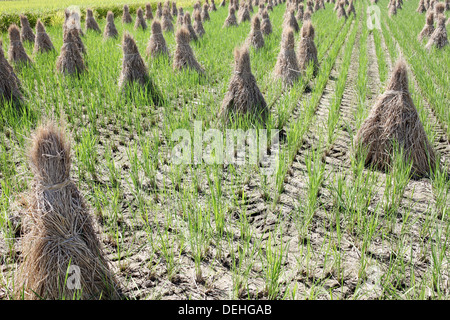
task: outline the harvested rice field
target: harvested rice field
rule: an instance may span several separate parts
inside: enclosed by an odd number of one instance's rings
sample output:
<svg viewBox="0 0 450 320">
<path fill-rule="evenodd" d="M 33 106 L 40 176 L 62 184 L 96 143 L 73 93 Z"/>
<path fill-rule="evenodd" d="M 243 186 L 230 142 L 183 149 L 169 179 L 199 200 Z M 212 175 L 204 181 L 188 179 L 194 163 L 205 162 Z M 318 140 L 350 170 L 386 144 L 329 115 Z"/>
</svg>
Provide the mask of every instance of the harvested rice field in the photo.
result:
<svg viewBox="0 0 450 320">
<path fill-rule="evenodd" d="M 84 0 L 82 7 L 59 12 L 62 22 L 30 21 L 24 16 L 1 32 L 0 69 L 0 300 L 40 299 L 245 300 L 450 299 L 450 46 L 448 42 L 450 2 L 430 0 L 279 0 L 247 0 L 150 3 L 133 1 L 121 11 L 101 15 Z"/>
</svg>

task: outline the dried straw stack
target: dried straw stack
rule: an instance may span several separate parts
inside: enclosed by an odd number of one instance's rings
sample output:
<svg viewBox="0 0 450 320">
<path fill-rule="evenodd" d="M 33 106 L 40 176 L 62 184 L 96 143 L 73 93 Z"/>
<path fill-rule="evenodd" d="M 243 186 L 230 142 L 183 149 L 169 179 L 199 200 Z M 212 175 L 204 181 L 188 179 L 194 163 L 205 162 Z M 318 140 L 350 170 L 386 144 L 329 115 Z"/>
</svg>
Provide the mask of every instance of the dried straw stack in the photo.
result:
<svg viewBox="0 0 450 320">
<path fill-rule="evenodd" d="M 22 103 L 23 99 L 22 93 L 20 87 L 21 87 L 21 83 L 14 71 L 12 66 L 9 64 L 4 55 L 3 48 L 3 44 L 0 38 L 0 104 L 3 104 L 9 102 L 16 106 L 20 105 Z"/>
<path fill-rule="evenodd" d="M 45 28 L 42 22 L 38 18 L 36 25 L 36 35 L 35 40 L 34 51 L 33 51 L 35 54 L 40 53 L 44 53 L 48 52 L 53 51 L 55 50 L 54 46 L 50 38 L 46 32 Z"/>
<path fill-rule="evenodd" d="M 125 32 L 123 38 L 122 45 L 123 53 L 122 68 L 118 82 L 119 88 L 126 96 L 132 98 L 132 89 L 135 84 L 141 87 L 147 96 L 151 98 L 156 105 L 161 105 L 163 102 L 162 96 L 156 87 L 149 75 L 148 70 L 140 54 L 136 43 L 132 36 L 127 32 Z"/>
<path fill-rule="evenodd" d="M 97 22 L 94 17 L 93 12 L 91 9 L 87 9 L 86 16 L 85 27 L 86 33 L 88 30 L 92 30 L 98 33 L 101 33 L 101 31 Z"/>
<path fill-rule="evenodd" d="M 229 13 L 224 23 L 223 27 L 238 26 L 238 23 L 236 18 L 235 11 L 234 7 L 230 6 L 229 9 Z"/>
<path fill-rule="evenodd" d="M 246 21 L 250 21 L 251 20 L 250 13 L 248 9 L 248 6 L 244 4 L 244 6 L 240 8 L 242 9 L 240 10 L 239 11 L 239 23 L 242 23 Z"/>
<path fill-rule="evenodd" d="M 184 23 L 183 25 L 187 30 L 189 33 L 191 42 L 192 41 L 197 41 L 198 39 L 198 38 L 194 29 L 191 23 L 191 17 L 189 12 L 186 12 L 184 15 Z"/>
<path fill-rule="evenodd" d="M 35 43 L 35 36 L 28 20 L 26 16 L 24 15 L 20 15 L 20 21 L 21 25 L 20 34 L 20 38 L 22 42 L 26 42 L 27 41 L 31 43 Z"/>
<path fill-rule="evenodd" d="M 139 7 L 136 12 L 136 19 L 134 27 L 135 30 L 138 30 L 140 27 L 142 30 L 146 30 L 147 28 L 147 24 L 145 19 L 144 18 L 143 10 Z"/>
<path fill-rule="evenodd" d="M 272 33 L 272 26 L 267 9 L 263 9 L 265 10 L 262 13 L 261 32 L 262 32 L 264 36 L 266 36 Z"/>
<path fill-rule="evenodd" d="M 171 16 L 169 10 L 170 9 L 164 8 L 163 11 L 163 15 L 161 20 L 162 30 L 165 32 L 173 32 L 174 30 L 174 29 Z"/>
<path fill-rule="evenodd" d="M 177 8 L 176 3 L 174 0 L 172 3 L 172 15 L 173 17 L 178 16 L 178 12 Z"/>
<path fill-rule="evenodd" d="M 153 18 L 152 8 L 150 3 L 146 3 L 145 8 L 145 19 L 148 20 L 152 20 Z"/>
<path fill-rule="evenodd" d="M 251 30 L 249 35 L 247 39 L 249 45 L 257 49 L 264 47 L 264 42 L 265 44 L 264 38 L 261 31 L 260 22 L 258 15 L 255 15 L 252 20 Z"/>
<path fill-rule="evenodd" d="M 204 75 L 204 70 L 202 66 L 198 63 L 196 59 L 192 49 L 189 43 L 191 39 L 191 36 L 186 26 L 182 26 L 176 33 L 176 47 L 174 57 L 174 61 L 173 66 L 174 70 L 182 70 L 187 68 L 195 71 L 201 75 Z"/>
<path fill-rule="evenodd" d="M 75 75 L 80 76 L 86 69 L 83 57 L 78 43 L 76 38 L 79 38 L 78 31 L 73 23 L 71 28 L 70 25 L 65 29 L 63 39 L 63 45 L 59 56 L 56 62 L 56 67 L 59 72 L 65 75 Z"/>
<path fill-rule="evenodd" d="M 419 2 L 418 9 L 417 7 L 416 12 L 421 13 L 427 12 L 426 11 L 426 9 L 424 4 L 424 0 L 420 0 Z"/>
<path fill-rule="evenodd" d="M 33 63 L 25 51 L 21 38 L 20 31 L 17 25 L 13 24 L 8 28 L 9 39 L 10 37 L 10 42 L 8 52 L 8 57 L 11 63 L 21 65 L 25 65 Z"/>
<path fill-rule="evenodd" d="M 162 28 L 160 23 L 158 20 L 154 20 L 151 26 L 152 33 L 147 46 L 146 51 L 146 55 L 154 59 L 160 56 L 165 56 L 168 58 L 170 57 L 169 50 L 166 44 L 165 38 L 162 33 Z"/>
<path fill-rule="evenodd" d="M 286 27 L 283 31 L 281 43 L 281 49 L 276 62 L 274 73 L 276 77 L 281 79 L 285 85 L 289 86 L 298 80 L 300 74 L 299 67 L 295 51 L 295 45 L 294 30 L 290 27 Z"/>
<path fill-rule="evenodd" d="M 283 25 L 283 29 L 289 28 L 289 27 L 293 29 L 295 33 L 299 32 L 300 29 L 297 21 L 295 17 L 295 13 L 293 9 L 286 9 L 287 13 L 285 16 L 284 22 Z"/>
<path fill-rule="evenodd" d="M 70 153 L 70 144 L 62 129 L 58 128 L 52 121 L 38 127 L 33 137 L 29 152 L 30 164 L 33 175 L 28 211 L 24 219 L 25 231 L 22 241 L 22 249 L 23 261 L 19 267 L 17 276 L 15 280 L 15 292 L 17 297 L 34 300 L 43 299 L 71 299 L 75 298 L 88 299 L 119 299 L 119 287 L 110 269 L 97 234 L 96 228 L 81 193 L 70 177 L 71 158 Z M 70 266 L 78 268 L 78 276 L 80 288 L 69 286 L 77 284 L 70 281 L 66 282 L 66 276 Z"/>
<path fill-rule="evenodd" d="M 117 38 L 119 35 L 116 27 L 114 21 L 114 15 L 112 11 L 108 11 L 106 19 L 107 23 L 106 22 L 104 33 L 103 35 L 105 39 L 110 38 Z"/>
<path fill-rule="evenodd" d="M 201 38 L 205 33 L 204 26 L 203 28 L 202 18 L 200 13 L 197 9 L 194 13 L 194 19 L 193 28 L 198 38 Z"/>
<path fill-rule="evenodd" d="M 433 47 L 438 48 L 436 49 L 441 49 L 448 45 L 448 40 L 446 26 L 446 20 L 445 16 L 441 14 L 441 15 L 438 16 L 437 25 L 428 42 L 425 47 L 425 48 L 429 50 Z"/>
<path fill-rule="evenodd" d="M 298 59 L 299 67 L 300 71 L 304 73 L 308 69 L 309 64 L 313 63 L 314 67 L 313 75 L 316 76 L 318 72 L 318 66 L 317 49 L 314 42 L 314 38 L 315 32 L 310 19 L 303 24 L 301 32 L 301 38 L 299 46 Z"/>
<path fill-rule="evenodd" d="M 123 8 L 122 22 L 126 24 L 128 24 L 133 22 L 131 15 L 129 11 L 129 9 L 128 5 L 124 5 Z"/>
<path fill-rule="evenodd" d="M 209 11 L 209 7 L 208 4 L 205 3 L 203 6 L 203 10 L 201 12 L 201 16 L 202 22 L 210 21 Z"/>
<path fill-rule="evenodd" d="M 236 115 L 250 116 L 263 122 L 267 119 L 269 113 L 269 109 L 263 96 L 257 85 L 256 80 L 251 70 L 249 51 L 247 45 L 240 49 L 235 49 L 235 64 L 234 73 L 230 81 L 228 89 L 221 106 L 220 116 L 227 122 L 228 120 Z"/>
<path fill-rule="evenodd" d="M 427 175 L 435 168 L 436 162 L 434 151 L 428 141 L 426 134 L 415 107 L 409 92 L 408 85 L 407 68 L 404 60 L 400 59 L 397 63 L 391 75 L 386 91 L 377 100 L 368 117 L 363 123 L 355 137 L 356 155 L 358 158 L 361 154 L 365 154 L 365 164 L 370 165 L 381 170 L 386 170 L 391 166 L 394 149 L 397 146 L 403 149 L 403 153 L 406 161 L 412 160 L 412 173 L 417 176 Z M 362 150 L 366 152 L 359 152 Z"/>
<path fill-rule="evenodd" d="M 424 27 L 421 31 L 418 36 L 418 40 L 421 41 L 425 38 L 429 38 L 433 33 L 435 29 L 434 26 L 434 16 L 431 12 L 427 14 L 426 19 L 426 23 Z"/>
</svg>

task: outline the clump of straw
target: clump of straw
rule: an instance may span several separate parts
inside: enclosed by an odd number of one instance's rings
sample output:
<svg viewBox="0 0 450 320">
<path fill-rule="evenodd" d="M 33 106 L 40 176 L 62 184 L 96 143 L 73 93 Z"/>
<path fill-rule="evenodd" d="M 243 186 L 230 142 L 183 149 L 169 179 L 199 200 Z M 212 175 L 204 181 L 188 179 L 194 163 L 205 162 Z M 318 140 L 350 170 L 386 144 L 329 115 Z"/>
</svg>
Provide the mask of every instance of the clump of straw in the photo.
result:
<svg viewBox="0 0 450 320">
<path fill-rule="evenodd" d="M 23 222 L 27 227 L 22 240 L 22 249 L 23 261 L 19 267 L 15 282 L 15 293 L 17 297 L 33 300 L 48 299 L 118 299 L 120 295 L 119 287 L 105 257 L 101 243 L 98 238 L 96 227 L 81 193 L 70 177 L 71 158 L 69 142 L 62 129 L 52 122 L 38 127 L 33 137 L 29 153 L 30 165 L 33 176 L 31 187 L 30 205 Z M 73 276 L 76 271 L 77 278 L 75 284 L 66 275 Z M 70 267 L 74 268 L 71 272 Z"/>
<path fill-rule="evenodd" d="M 184 23 L 183 25 L 187 30 L 190 36 L 190 40 L 197 41 L 198 39 L 198 38 L 194 29 L 191 23 L 191 17 L 189 12 L 186 12 L 184 15 Z"/>
<path fill-rule="evenodd" d="M 429 14 L 428 12 L 426 19 L 426 23 L 424 27 L 418 36 L 418 40 L 421 41 L 425 38 L 429 38 L 433 33 L 435 29 L 434 26 L 434 15 L 430 12 Z"/>
<path fill-rule="evenodd" d="M 10 37 L 10 42 L 8 51 L 8 55 L 9 59 L 12 63 L 19 64 L 31 64 L 32 62 L 28 56 L 24 48 L 20 35 L 20 31 L 16 24 L 12 24 L 8 29 L 9 39 Z"/>
<path fill-rule="evenodd" d="M 79 45 L 76 40 L 77 37 L 79 37 L 77 29 L 74 27 L 69 27 L 64 31 L 63 41 L 63 45 L 59 56 L 56 62 L 56 67 L 59 72 L 65 75 L 75 75 L 80 76 L 86 69 L 82 54 L 80 50 Z"/>
<path fill-rule="evenodd" d="M 122 22 L 127 24 L 132 23 L 133 20 L 132 19 L 131 14 L 130 14 L 128 5 L 124 5 L 123 8 Z"/>
<path fill-rule="evenodd" d="M 429 41 L 428 42 L 425 47 L 430 51 L 431 47 L 436 47 L 437 49 L 441 49 L 448 45 L 448 40 L 446 26 L 445 24 L 446 20 L 444 15 L 439 15 L 438 17 L 437 24 L 436 28 L 430 37 Z"/>
<path fill-rule="evenodd" d="M 296 18 L 298 22 L 303 22 L 304 12 L 304 7 L 303 3 L 300 3 L 298 6 L 297 12 L 296 14 Z"/>
<path fill-rule="evenodd" d="M 235 64 L 234 73 L 230 81 L 228 89 L 221 106 L 220 117 L 224 117 L 225 122 L 237 115 L 248 115 L 260 120 L 265 121 L 267 118 L 269 113 L 269 109 L 263 96 L 257 85 L 256 80 L 251 70 L 249 51 L 247 45 L 240 49 L 235 49 Z"/>
<path fill-rule="evenodd" d="M 314 42 L 314 38 L 315 32 L 310 19 L 303 24 L 301 32 L 301 40 L 300 40 L 298 56 L 299 68 L 301 72 L 306 72 L 308 67 L 312 62 L 314 71 L 313 70 L 313 75 L 316 76 L 318 72 L 318 66 L 317 49 Z"/>
<path fill-rule="evenodd" d="M 183 25 L 184 23 L 184 14 L 182 6 L 181 8 L 180 6 L 177 18 L 177 26 L 179 27 Z"/>
<path fill-rule="evenodd" d="M 145 19 L 148 20 L 152 20 L 153 18 L 153 16 L 152 7 L 150 3 L 146 3 L 145 8 Z"/>
<path fill-rule="evenodd" d="M 144 18 L 143 10 L 139 7 L 136 12 L 136 19 L 134 27 L 135 31 L 136 30 L 140 28 L 143 30 L 146 30 L 147 28 L 147 24 L 145 19 Z"/>
<path fill-rule="evenodd" d="M 35 36 L 28 20 L 26 16 L 24 15 L 20 15 L 20 21 L 21 25 L 20 36 L 21 41 L 23 42 L 27 41 L 33 43 L 35 42 Z"/>
<path fill-rule="evenodd" d="M 294 32 L 291 27 L 286 27 L 283 32 L 281 43 L 281 49 L 277 59 L 274 72 L 276 77 L 280 78 L 285 85 L 291 85 L 298 80 L 300 74 L 299 67 L 295 51 L 295 43 Z"/>
<path fill-rule="evenodd" d="M 244 4 L 244 5 L 240 11 L 239 12 L 239 23 L 242 23 L 246 21 L 250 21 L 251 19 L 250 14 L 248 8 L 248 6 Z"/>
<path fill-rule="evenodd" d="M 187 68 L 195 71 L 201 75 L 205 74 L 202 66 L 198 63 L 196 59 L 193 51 L 189 44 L 191 37 L 189 32 L 185 25 L 176 31 L 176 47 L 174 57 L 174 61 L 173 66 L 174 70 L 182 70 Z"/>
<path fill-rule="evenodd" d="M 169 51 L 164 37 L 162 33 L 162 28 L 160 22 L 156 20 L 154 20 L 151 26 L 152 33 L 147 47 L 146 52 L 147 56 L 151 56 L 154 59 L 160 56 L 165 56 L 169 59 Z"/>
<path fill-rule="evenodd" d="M 255 49 L 259 49 L 263 47 L 264 45 L 264 38 L 261 31 L 260 22 L 259 18 L 256 14 L 252 20 L 252 24 L 250 33 L 247 40 L 249 45 L 253 46 Z"/>
<path fill-rule="evenodd" d="M 36 36 L 35 40 L 34 53 L 43 53 L 55 50 L 54 46 L 50 38 L 46 32 L 45 28 L 42 22 L 38 18 L 36 25 Z"/>
<path fill-rule="evenodd" d="M 210 21 L 209 10 L 208 11 L 209 7 L 206 3 L 203 6 L 203 10 L 201 12 L 201 16 L 202 22 L 209 21 Z"/>
<path fill-rule="evenodd" d="M 163 11 L 163 15 L 161 20 L 162 30 L 165 32 L 173 32 L 174 30 L 172 20 L 170 17 L 170 13 L 168 9 L 164 7 Z"/>
<path fill-rule="evenodd" d="M 94 17 L 93 12 L 91 9 L 87 9 L 86 15 L 85 28 L 86 32 L 88 30 L 92 30 L 96 32 L 101 33 L 99 26 Z"/>
<path fill-rule="evenodd" d="M 117 38 L 119 35 L 116 27 L 114 21 L 114 15 L 112 11 L 108 11 L 106 19 L 107 23 L 106 22 L 104 33 L 103 35 L 105 39 L 110 38 Z"/>
<path fill-rule="evenodd" d="M 162 4 L 160 1 L 157 5 L 156 13 L 156 17 L 159 19 L 161 19 L 163 14 L 162 8 Z"/>
<path fill-rule="evenodd" d="M 123 53 L 122 68 L 118 82 L 119 88 L 127 97 L 131 96 L 130 91 L 132 91 L 134 85 L 137 85 L 143 89 L 146 95 L 150 97 L 155 104 L 159 105 L 163 102 L 162 97 L 149 75 L 148 70 L 140 54 L 136 43 L 132 36 L 127 32 L 125 32 L 123 37 L 122 44 Z"/>
<path fill-rule="evenodd" d="M 285 10 L 289 10 L 286 16 L 285 17 L 283 29 L 289 27 L 293 29 L 296 34 L 300 29 L 297 21 L 295 17 L 295 13 L 293 9 L 287 9 Z"/>
<path fill-rule="evenodd" d="M 238 23 L 236 18 L 235 11 L 234 7 L 230 6 L 229 9 L 229 13 L 224 23 L 223 27 L 238 26 Z"/>
<path fill-rule="evenodd" d="M 428 141 L 426 134 L 410 95 L 408 88 L 407 67 L 403 59 L 399 59 L 393 71 L 386 90 L 377 100 L 368 117 L 363 123 L 356 135 L 354 145 L 356 146 L 357 156 L 362 148 L 367 151 L 364 164 L 369 165 L 381 170 L 386 170 L 391 166 L 392 160 L 392 156 L 395 146 L 399 146 L 402 150 L 406 161 L 412 161 L 412 172 L 416 175 L 427 175 L 431 169 L 435 168 L 435 155 L 431 146 Z"/>
<path fill-rule="evenodd" d="M 266 36 L 272 33 L 272 26 L 267 9 L 264 9 L 264 10 L 262 13 L 261 32 Z"/>
<path fill-rule="evenodd" d="M 177 8 L 176 3 L 174 0 L 172 3 L 172 15 L 173 17 L 178 16 L 178 12 Z"/>
<path fill-rule="evenodd" d="M 19 105 L 22 103 L 23 99 L 22 93 L 20 87 L 21 87 L 21 83 L 14 71 L 12 66 L 9 64 L 4 55 L 3 48 L 3 44 L 0 38 L 0 103 L 3 104 L 10 101 L 14 105 Z"/>
<path fill-rule="evenodd" d="M 205 33 L 204 27 L 203 27 L 201 15 L 199 11 L 197 9 L 194 13 L 194 20 L 193 27 L 195 32 L 200 39 Z"/>
</svg>

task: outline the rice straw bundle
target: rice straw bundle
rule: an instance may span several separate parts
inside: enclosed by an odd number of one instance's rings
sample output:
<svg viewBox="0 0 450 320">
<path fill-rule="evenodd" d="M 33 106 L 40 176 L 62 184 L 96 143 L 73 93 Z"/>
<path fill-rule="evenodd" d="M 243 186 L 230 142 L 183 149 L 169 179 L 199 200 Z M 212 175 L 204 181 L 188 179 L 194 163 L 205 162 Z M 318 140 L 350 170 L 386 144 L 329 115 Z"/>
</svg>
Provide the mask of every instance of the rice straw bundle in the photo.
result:
<svg viewBox="0 0 450 320">
<path fill-rule="evenodd" d="M 237 20 L 236 18 L 235 11 L 234 7 L 230 6 L 229 11 L 229 13 L 224 23 L 223 27 L 238 26 Z"/>
<path fill-rule="evenodd" d="M 122 68 L 118 83 L 120 89 L 127 97 L 131 96 L 130 92 L 135 84 L 142 88 L 147 96 L 149 96 L 156 105 L 160 105 L 163 101 L 162 97 L 149 75 L 148 70 L 140 54 L 135 41 L 131 35 L 127 32 L 125 32 L 123 38 L 122 45 L 123 53 Z"/>
<path fill-rule="evenodd" d="M 418 38 L 419 42 L 423 40 L 425 38 L 429 38 L 433 33 L 435 29 L 434 26 L 434 16 L 431 12 L 427 14 L 426 19 L 426 23 L 424 27 L 420 33 L 419 32 Z"/>
<path fill-rule="evenodd" d="M 132 23 L 133 20 L 132 19 L 131 14 L 130 14 L 128 5 L 124 5 L 123 8 L 122 22 L 127 24 Z"/>
<path fill-rule="evenodd" d="M 105 39 L 110 38 L 117 38 L 119 35 L 116 27 L 114 21 L 114 15 L 112 11 L 108 11 L 107 16 L 106 18 L 107 22 L 105 26 L 104 34 L 103 35 Z"/>
<path fill-rule="evenodd" d="M 204 70 L 202 66 L 198 63 L 196 59 L 192 49 L 189 44 L 191 37 L 189 32 L 185 25 L 176 31 L 176 48 L 174 56 L 174 62 L 173 64 L 174 70 L 182 70 L 186 68 L 190 69 L 195 71 L 201 75 L 204 75 Z"/>
<path fill-rule="evenodd" d="M 9 39 L 10 37 L 10 42 L 8 52 L 8 57 L 11 62 L 16 64 L 23 65 L 31 64 L 32 62 L 28 56 L 22 43 L 21 38 L 20 31 L 16 24 L 12 24 L 8 29 Z"/>
<path fill-rule="evenodd" d="M 316 76 L 318 72 L 318 65 L 317 50 L 314 41 L 314 36 L 315 32 L 310 20 L 304 21 L 301 31 L 301 38 L 299 46 L 299 52 L 297 56 L 299 65 L 299 70 L 304 73 L 307 69 L 312 62 L 314 71 L 313 70 L 313 75 Z"/>
<path fill-rule="evenodd" d="M 54 46 L 50 38 L 46 32 L 45 28 L 39 18 L 36 23 L 36 35 L 35 40 L 34 53 L 44 53 L 48 52 L 53 51 L 55 50 Z"/>
<path fill-rule="evenodd" d="M 260 22 L 259 18 L 256 14 L 252 20 L 252 25 L 250 33 L 247 39 L 249 45 L 254 47 L 255 49 L 259 49 L 263 47 L 264 45 L 264 38 L 261 31 Z"/>
<path fill-rule="evenodd" d="M 209 10 L 208 11 L 209 7 L 206 3 L 203 6 L 203 10 L 201 12 L 201 18 L 202 22 L 209 21 L 210 21 Z"/>
<path fill-rule="evenodd" d="M 291 85 L 298 80 L 300 74 L 299 67 L 295 51 L 295 45 L 294 30 L 290 27 L 286 27 L 283 32 L 282 37 L 281 45 L 281 49 L 277 59 L 274 72 L 276 77 L 281 79 L 285 85 Z"/>
<path fill-rule="evenodd" d="M 75 298 L 88 299 L 118 299 L 120 292 L 118 285 L 110 269 L 97 234 L 96 227 L 81 193 L 70 177 L 71 158 L 69 141 L 65 136 L 64 131 L 56 126 L 52 121 L 38 127 L 32 139 L 32 144 L 29 152 L 30 164 L 33 177 L 28 211 L 24 219 L 24 223 L 27 227 L 21 243 L 23 259 L 15 279 L 15 295 L 19 298 L 35 300 L 46 299 L 71 299 Z M 69 266 L 74 268 L 73 273 L 69 272 Z M 78 281 L 70 278 L 76 276 Z"/>
<path fill-rule="evenodd" d="M 264 36 L 266 36 L 272 33 L 272 26 L 267 9 L 264 9 L 262 13 L 261 32 L 262 32 Z"/>
<path fill-rule="evenodd" d="M 145 6 L 145 19 L 147 20 L 151 20 L 153 19 L 153 15 L 152 8 L 150 3 L 147 3 Z"/>
<path fill-rule="evenodd" d="M 27 42 L 35 43 L 35 36 L 28 20 L 26 16 L 21 14 L 20 17 L 21 28 L 20 31 L 20 38 L 22 42 L 29 41 Z"/>
<path fill-rule="evenodd" d="M 199 11 L 197 9 L 194 13 L 194 19 L 193 28 L 197 36 L 200 38 L 205 34 L 205 31 L 203 27 L 201 15 Z"/>
<path fill-rule="evenodd" d="M 300 29 L 297 21 L 295 17 L 295 14 L 293 9 L 289 9 L 284 21 L 283 28 L 284 29 L 289 27 L 293 29 L 296 34 Z"/>
<path fill-rule="evenodd" d="M 445 16 L 441 14 L 441 15 L 438 16 L 437 25 L 428 42 L 425 47 L 426 49 L 430 50 L 432 46 L 438 48 L 436 49 L 441 49 L 448 45 L 448 40 L 446 27 L 445 23 L 446 21 Z"/>
<path fill-rule="evenodd" d="M 191 17 L 189 12 L 186 12 L 184 15 L 184 22 L 183 26 L 187 29 L 190 35 L 190 40 L 197 41 L 198 39 L 198 38 L 194 29 L 191 23 Z"/>
<path fill-rule="evenodd" d="M 230 81 L 228 89 L 221 106 L 220 116 L 227 122 L 228 120 L 236 115 L 248 115 L 260 120 L 265 121 L 267 118 L 269 113 L 269 109 L 263 96 L 257 85 L 256 80 L 251 70 L 249 51 L 247 45 L 240 49 L 235 49 L 235 64 L 234 73 Z"/>
<path fill-rule="evenodd" d="M 411 97 L 408 88 L 408 81 L 406 64 L 402 58 L 397 63 L 391 75 L 386 91 L 377 100 L 369 115 L 360 128 L 355 137 L 356 152 L 362 148 L 366 149 L 367 153 L 365 160 L 365 165 L 371 165 L 380 170 L 386 170 L 391 166 L 392 160 L 392 154 L 396 145 L 402 149 L 406 161 L 412 161 L 412 173 L 419 176 L 426 175 L 435 168 L 436 162 L 434 151 L 428 141 L 426 134 Z M 358 158 L 358 151 L 356 155 Z"/>
<path fill-rule="evenodd" d="M 146 51 L 147 56 L 151 56 L 154 59 L 160 56 L 165 56 L 169 59 L 169 51 L 164 37 L 162 33 L 162 28 L 160 23 L 158 20 L 154 20 L 151 26 L 152 35 L 151 35 Z"/>
<path fill-rule="evenodd" d="M 99 26 L 94 17 L 93 12 L 91 9 L 87 9 L 86 15 L 85 28 L 86 32 L 88 30 L 92 30 L 96 32 L 101 33 Z"/>
<path fill-rule="evenodd" d="M 60 54 L 56 62 L 56 67 L 59 72 L 65 75 L 75 75 L 80 76 L 86 69 L 83 57 L 78 44 L 76 38 L 79 37 L 77 28 L 72 23 L 72 27 L 68 27 L 64 32 L 63 43 Z"/>
<path fill-rule="evenodd" d="M 23 100 L 21 89 L 21 83 L 14 71 L 12 66 L 9 64 L 4 55 L 3 48 L 3 44 L 0 38 L 0 104 L 4 104 L 10 102 L 16 106 L 21 104 Z"/>
<path fill-rule="evenodd" d="M 147 25 L 146 21 L 144 18 L 143 10 L 139 7 L 136 12 L 136 19 L 134 27 L 135 30 L 138 30 L 140 27 L 142 30 L 146 30 L 148 26 Z"/>
<path fill-rule="evenodd" d="M 166 8 L 164 8 L 163 11 L 163 15 L 161 20 L 162 30 L 165 32 L 173 32 L 174 30 L 173 24 L 172 21 L 169 10 Z"/>
</svg>

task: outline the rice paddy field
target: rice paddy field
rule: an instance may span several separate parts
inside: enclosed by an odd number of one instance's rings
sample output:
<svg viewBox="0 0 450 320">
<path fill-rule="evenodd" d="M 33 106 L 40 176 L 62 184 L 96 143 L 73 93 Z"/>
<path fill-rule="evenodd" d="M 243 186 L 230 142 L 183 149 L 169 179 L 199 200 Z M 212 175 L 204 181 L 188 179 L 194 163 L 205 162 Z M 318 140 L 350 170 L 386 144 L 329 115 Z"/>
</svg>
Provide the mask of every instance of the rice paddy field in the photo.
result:
<svg viewBox="0 0 450 320">
<path fill-rule="evenodd" d="M 39 125 L 50 119 L 62 126 L 71 146 L 71 177 L 83 196 L 96 227 L 104 252 L 125 299 L 359 299 L 450 299 L 450 89 L 450 45 L 429 50 L 416 38 L 425 24 L 426 13 L 417 13 L 419 0 L 406 0 L 394 16 L 389 14 L 388 1 L 354 0 L 356 15 L 338 19 L 333 2 L 324 2 L 325 8 L 313 12 L 311 19 L 315 32 L 318 66 L 317 74 L 309 67 L 292 86 L 286 87 L 273 75 L 282 39 L 284 13 L 288 4 L 280 3 L 268 11 L 273 30 L 260 49 L 249 48 L 252 73 L 269 109 L 269 115 L 263 126 L 246 118 L 228 124 L 219 117 L 221 106 L 234 73 L 234 50 L 245 42 L 252 26 L 248 20 L 235 27 L 222 28 L 227 15 L 229 3 L 210 12 L 210 21 L 204 21 L 205 36 L 189 43 L 196 58 L 205 71 L 203 77 L 193 70 L 173 71 L 173 59 L 176 46 L 175 32 L 163 32 L 171 56 L 153 59 L 145 54 L 152 29 L 135 30 L 133 24 L 123 24 L 119 15 L 115 17 L 119 38 L 104 40 L 101 34 L 87 30 L 82 40 L 87 51 L 83 58 L 88 69 L 78 77 L 62 76 L 55 67 L 63 42 L 62 25 L 45 26 L 57 51 L 33 55 L 33 44 L 23 43 L 33 63 L 24 67 L 13 65 L 24 92 L 25 106 L 21 109 L 3 101 L 0 108 L 0 299 L 19 299 L 14 294 L 18 269 L 24 258 L 22 254 L 23 218 L 30 204 L 33 176 L 28 155 L 33 133 Z M 408 89 L 429 142 L 436 154 L 436 165 L 427 176 L 417 177 L 412 174 L 412 164 L 395 152 L 391 165 L 384 171 L 365 165 L 365 158 L 355 156 L 354 139 L 377 100 L 385 92 L 397 60 L 403 56 L 408 69 Z M 193 137 L 212 129 L 220 130 L 224 142 L 226 129 L 248 129 L 267 130 L 267 144 L 257 152 L 269 152 L 277 159 L 274 174 L 266 174 L 263 164 L 250 162 L 221 164 L 204 161 L 174 162 L 173 151 L 179 141 L 173 137 L 182 129 Z M 122 37 L 126 31 L 131 34 L 164 101 L 158 105 L 147 99 L 140 88 L 134 87 L 134 98 L 131 102 L 121 94 L 118 85 L 123 60 Z M 380 8 L 379 28 L 368 29 L 369 6 Z M 4 55 L 8 57 L 9 36 L 2 34 Z M 21 10 L 24 1 L 10 1 L 7 5 Z M 296 53 L 301 37 L 300 31 L 294 33 Z M 272 142 L 270 133 L 278 132 L 279 143 Z M 98 19 L 100 30 L 104 30 L 106 19 Z M 192 13 L 192 3 L 186 3 L 184 10 Z M 259 11 L 255 5 L 251 17 Z"/>
</svg>

